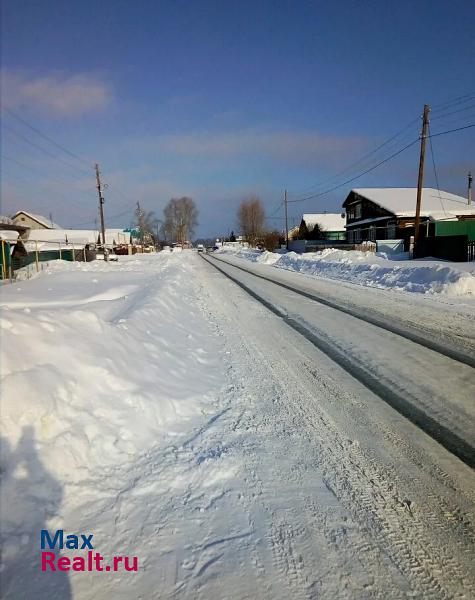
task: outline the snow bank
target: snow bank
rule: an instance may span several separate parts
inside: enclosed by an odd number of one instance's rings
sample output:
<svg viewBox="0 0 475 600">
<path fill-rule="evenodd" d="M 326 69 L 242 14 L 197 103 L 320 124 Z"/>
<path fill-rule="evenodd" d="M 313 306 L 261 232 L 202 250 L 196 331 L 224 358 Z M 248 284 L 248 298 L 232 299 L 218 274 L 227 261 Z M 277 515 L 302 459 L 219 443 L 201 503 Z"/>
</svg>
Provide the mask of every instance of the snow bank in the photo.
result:
<svg viewBox="0 0 475 600">
<path fill-rule="evenodd" d="M 419 260 L 413 261 L 388 259 L 385 254 L 376 254 L 371 252 L 345 251 L 331 248 L 315 253 L 297 254 L 293 252 L 282 254 L 242 249 L 238 251 L 224 247 L 216 252 L 222 254 L 230 254 L 246 260 L 300 273 L 355 283 L 362 285 L 383 288 L 391 288 L 411 292 L 429 294 L 443 294 L 453 296 L 475 295 L 475 265 L 471 263 L 454 263 L 431 260 Z"/>
<path fill-rule="evenodd" d="M 196 279 L 190 276 L 193 267 L 170 253 L 157 255 L 121 258 L 118 263 L 93 262 L 83 263 L 53 262 L 34 279 L 2 286 L 0 304 L 2 420 L 1 489 L 4 598 L 26 598 L 35 586 L 45 591 L 39 560 L 39 531 L 43 528 L 68 528 L 70 532 L 91 531 L 108 551 L 123 554 L 125 541 L 116 537 L 113 526 L 120 490 L 133 488 L 137 477 L 132 468 L 137 459 L 165 440 L 169 443 L 201 421 L 222 386 L 222 372 L 212 344 L 212 333 L 199 308 L 200 289 Z"/>
</svg>

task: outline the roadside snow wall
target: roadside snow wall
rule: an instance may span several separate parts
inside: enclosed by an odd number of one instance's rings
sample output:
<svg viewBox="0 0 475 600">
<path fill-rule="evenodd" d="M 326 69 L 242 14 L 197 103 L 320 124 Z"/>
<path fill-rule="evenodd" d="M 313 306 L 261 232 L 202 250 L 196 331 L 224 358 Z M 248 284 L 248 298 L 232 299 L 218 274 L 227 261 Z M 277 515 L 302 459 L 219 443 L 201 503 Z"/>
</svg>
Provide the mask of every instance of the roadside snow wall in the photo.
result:
<svg viewBox="0 0 475 600">
<path fill-rule="evenodd" d="M 312 276 L 345 281 L 371 287 L 392 288 L 409 292 L 428 294 L 444 294 L 454 296 L 475 295 L 475 263 L 454 263 L 432 260 L 394 260 L 381 253 L 353 251 L 345 251 L 331 248 L 315 253 L 298 254 L 293 252 L 283 253 L 262 252 L 244 249 L 237 251 L 224 248 L 216 251 L 220 254 L 230 254 L 246 260 Z"/>
</svg>

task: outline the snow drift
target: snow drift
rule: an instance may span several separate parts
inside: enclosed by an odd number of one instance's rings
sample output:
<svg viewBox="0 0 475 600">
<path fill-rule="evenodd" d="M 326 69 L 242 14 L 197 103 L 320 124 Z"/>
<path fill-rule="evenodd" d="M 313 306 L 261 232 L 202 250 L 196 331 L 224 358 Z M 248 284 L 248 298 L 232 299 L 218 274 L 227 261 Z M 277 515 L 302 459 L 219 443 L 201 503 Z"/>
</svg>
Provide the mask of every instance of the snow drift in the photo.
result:
<svg viewBox="0 0 475 600">
<path fill-rule="evenodd" d="M 102 540 L 102 551 L 123 555 L 131 541 L 119 529 L 122 491 L 133 490 L 139 477 L 134 466 L 141 461 L 147 465 L 154 448 L 180 439 L 203 420 L 223 385 L 220 364 L 210 343 L 213 332 L 199 310 L 200 286 L 190 275 L 191 265 L 165 253 L 157 256 L 121 257 L 120 263 L 70 263 L 57 260 L 31 281 L 22 281 L 1 287 L 1 301 L 2 479 L 2 596 L 6 598 L 31 598 L 32 590 L 41 587 L 43 596 L 69 598 L 67 578 L 62 589 L 59 579 L 41 577 L 39 531 L 44 528 L 94 532 L 95 539 Z M 140 528 L 143 517 L 140 513 L 130 516 L 127 529 Z"/>
<path fill-rule="evenodd" d="M 313 253 L 298 254 L 293 252 L 283 253 L 262 252 L 244 249 L 238 250 L 224 247 L 216 252 L 231 254 L 243 259 L 312 276 L 340 280 L 367 286 L 427 294 L 443 294 L 453 296 L 475 295 L 475 265 L 471 263 L 454 263 L 431 260 L 418 260 L 414 261 L 389 259 L 384 254 L 356 251 L 345 251 L 331 248 Z"/>
</svg>

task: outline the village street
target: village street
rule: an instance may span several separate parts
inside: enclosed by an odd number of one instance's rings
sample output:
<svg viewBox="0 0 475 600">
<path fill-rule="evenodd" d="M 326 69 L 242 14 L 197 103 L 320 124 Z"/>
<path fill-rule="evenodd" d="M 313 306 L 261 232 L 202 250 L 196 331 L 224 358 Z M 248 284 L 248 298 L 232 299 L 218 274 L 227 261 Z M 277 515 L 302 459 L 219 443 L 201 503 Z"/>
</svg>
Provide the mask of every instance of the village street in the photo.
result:
<svg viewBox="0 0 475 600">
<path fill-rule="evenodd" d="M 2 357 L 3 483 L 2 487 L 3 589 L 5 598 L 30 597 L 39 586 L 52 598 L 185 598 L 195 599 L 382 598 L 469 598 L 475 594 L 475 572 L 473 563 L 475 479 L 473 471 L 473 300 L 439 298 L 307 277 L 219 254 L 203 257 L 192 251 L 119 258 L 117 263 L 50 263 L 35 279 L 2 286 Z M 94 534 L 95 547 L 107 560 L 116 555 L 138 556 L 139 572 L 60 573 L 61 577 L 41 578 L 39 529 Z M 79 554 L 65 549 L 62 556 Z"/>
</svg>

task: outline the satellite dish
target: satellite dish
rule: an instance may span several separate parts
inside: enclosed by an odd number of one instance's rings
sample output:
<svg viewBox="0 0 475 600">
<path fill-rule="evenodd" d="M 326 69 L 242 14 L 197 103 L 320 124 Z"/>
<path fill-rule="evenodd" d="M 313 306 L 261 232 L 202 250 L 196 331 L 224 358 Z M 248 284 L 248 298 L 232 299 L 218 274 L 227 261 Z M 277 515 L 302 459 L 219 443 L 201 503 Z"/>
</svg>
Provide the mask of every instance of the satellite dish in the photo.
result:
<svg viewBox="0 0 475 600">
<path fill-rule="evenodd" d="M 340 218 L 345 218 L 346 214 L 347 213 L 342 212 L 340 216 L 342 217 Z"/>
</svg>

